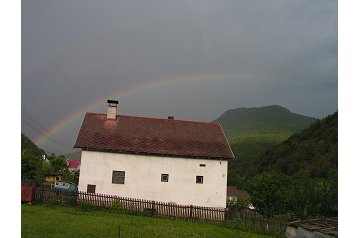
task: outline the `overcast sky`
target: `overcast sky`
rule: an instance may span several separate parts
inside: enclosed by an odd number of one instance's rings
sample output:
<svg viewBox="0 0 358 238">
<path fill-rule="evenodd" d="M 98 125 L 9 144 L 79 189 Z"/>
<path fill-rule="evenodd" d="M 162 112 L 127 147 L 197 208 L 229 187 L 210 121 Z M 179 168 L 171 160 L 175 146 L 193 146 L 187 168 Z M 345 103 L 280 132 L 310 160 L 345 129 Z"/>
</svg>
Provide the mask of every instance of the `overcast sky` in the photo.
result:
<svg viewBox="0 0 358 238">
<path fill-rule="evenodd" d="M 43 132 L 48 131 L 47 138 L 37 145 L 49 152 L 64 153 L 71 152 L 84 115 L 85 110 L 102 113 L 106 111 L 106 99 L 116 99 L 120 101 L 119 114 L 159 117 L 174 116 L 178 119 L 212 121 L 229 109 L 241 107 L 255 107 L 275 104 L 283 106 L 296 113 L 321 118 L 333 113 L 338 109 L 337 0 L 280 0 L 184 1 L 160 1 L 76 0 L 50 1 L 31 0 L 22 2 L 21 34 L 21 68 L 22 132 L 34 140 Z M 52 131 L 48 129 L 67 118 L 67 123 Z M 103 104 L 94 103 L 103 99 Z M 80 116 L 69 118 L 76 113 Z"/>
</svg>

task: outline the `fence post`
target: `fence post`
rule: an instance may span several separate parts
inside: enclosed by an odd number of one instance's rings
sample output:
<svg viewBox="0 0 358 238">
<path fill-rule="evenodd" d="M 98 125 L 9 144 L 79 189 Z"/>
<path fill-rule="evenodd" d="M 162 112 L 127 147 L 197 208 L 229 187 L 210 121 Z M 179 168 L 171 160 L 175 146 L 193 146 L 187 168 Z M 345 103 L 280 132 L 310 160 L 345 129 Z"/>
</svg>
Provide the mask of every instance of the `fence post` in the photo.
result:
<svg viewBox="0 0 358 238">
<path fill-rule="evenodd" d="M 152 206 L 151 205 L 151 210 L 153 217 L 155 214 L 155 209 L 154 211 L 155 207 L 155 202 L 153 199 L 151 204 Z"/>
<path fill-rule="evenodd" d="M 228 219 L 229 209 L 229 208 L 225 208 L 224 213 L 224 220 L 226 223 Z"/>
<path fill-rule="evenodd" d="M 193 217 L 192 211 L 193 213 L 192 208 L 193 210 L 193 205 L 190 205 L 190 220 L 192 220 L 192 215 Z"/>
</svg>

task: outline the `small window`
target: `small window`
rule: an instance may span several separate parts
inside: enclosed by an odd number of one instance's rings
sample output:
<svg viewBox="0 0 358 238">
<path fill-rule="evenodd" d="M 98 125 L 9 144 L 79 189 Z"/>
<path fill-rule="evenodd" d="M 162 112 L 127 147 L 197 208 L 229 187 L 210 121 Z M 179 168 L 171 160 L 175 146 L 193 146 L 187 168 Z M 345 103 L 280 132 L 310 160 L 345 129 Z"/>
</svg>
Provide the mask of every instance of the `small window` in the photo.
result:
<svg viewBox="0 0 358 238">
<path fill-rule="evenodd" d="M 112 183 L 115 184 L 124 184 L 125 182 L 125 171 L 113 171 L 112 176 Z"/>
<path fill-rule="evenodd" d="M 94 185 L 88 184 L 87 187 L 87 193 L 95 193 L 96 187 L 96 185 Z"/>
<path fill-rule="evenodd" d="M 206 164 L 200 164 L 200 167 L 206 167 Z"/>
<path fill-rule="evenodd" d="M 169 174 L 161 174 L 161 182 L 168 182 L 169 178 Z"/>
<path fill-rule="evenodd" d="M 196 183 L 199 184 L 203 184 L 203 176 L 196 176 Z"/>
<path fill-rule="evenodd" d="M 56 181 L 61 179 L 57 176 L 56 178 L 55 176 L 55 179 Z"/>
</svg>

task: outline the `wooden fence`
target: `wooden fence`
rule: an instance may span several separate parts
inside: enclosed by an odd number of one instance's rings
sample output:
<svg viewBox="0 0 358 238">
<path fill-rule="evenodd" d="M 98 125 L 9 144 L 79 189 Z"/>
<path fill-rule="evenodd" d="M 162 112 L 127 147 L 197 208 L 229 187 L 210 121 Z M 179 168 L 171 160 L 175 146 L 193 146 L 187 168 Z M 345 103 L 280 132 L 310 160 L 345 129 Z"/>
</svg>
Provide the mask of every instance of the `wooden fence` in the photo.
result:
<svg viewBox="0 0 358 238">
<path fill-rule="evenodd" d="M 36 201 L 40 202 L 62 204 L 66 204 L 82 206 L 92 206 L 97 207 L 110 208 L 132 213 L 136 213 L 159 216 L 181 218 L 191 220 L 223 221 L 226 219 L 227 213 L 227 208 L 214 208 L 189 205 L 188 206 L 148 200 L 129 198 L 117 196 L 101 194 L 87 193 L 83 192 L 71 193 L 56 191 L 43 187 L 37 189 L 36 196 Z"/>
<path fill-rule="evenodd" d="M 266 233 L 273 233 L 284 234 L 286 230 L 287 224 L 287 222 L 276 220 L 264 218 L 263 216 L 257 213 L 242 211 L 244 212 L 238 212 L 237 214 L 237 218 L 239 218 L 242 223 L 246 228 L 247 229 L 251 231 L 256 231 Z"/>
</svg>

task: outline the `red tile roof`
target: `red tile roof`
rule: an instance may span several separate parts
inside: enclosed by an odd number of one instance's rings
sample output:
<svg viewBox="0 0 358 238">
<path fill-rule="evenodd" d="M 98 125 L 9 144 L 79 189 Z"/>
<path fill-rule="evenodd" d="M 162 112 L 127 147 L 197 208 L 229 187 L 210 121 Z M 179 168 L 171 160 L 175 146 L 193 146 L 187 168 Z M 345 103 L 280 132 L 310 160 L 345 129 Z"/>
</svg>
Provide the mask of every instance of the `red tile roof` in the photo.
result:
<svg viewBox="0 0 358 238">
<path fill-rule="evenodd" d="M 239 193 L 239 192 L 236 186 L 227 186 L 227 196 L 230 197 L 236 197 Z"/>
<path fill-rule="evenodd" d="M 106 114 L 90 113 L 86 113 L 74 147 L 90 150 L 109 151 L 127 153 L 134 153 L 175 156 L 182 157 L 197 157 L 233 159 L 234 156 L 221 127 L 218 123 L 197 122 L 171 119 L 162 119 L 117 115 L 117 119 L 106 119 Z"/>
<path fill-rule="evenodd" d="M 68 160 L 68 168 L 73 169 L 79 169 L 80 167 L 80 163 L 81 165 L 80 161 L 76 160 Z"/>
<path fill-rule="evenodd" d="M 250 195 L 246 190 L 237 189 L 237 187 L 235 186 L 227 186 L 227 196 L 230 197 L 239 197 L 243 199 L 250 199 L 251 196 Z"/>
</svg>

